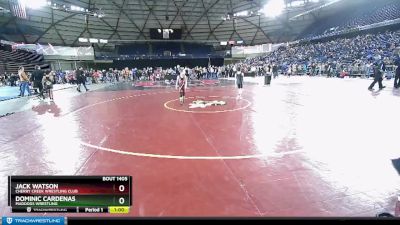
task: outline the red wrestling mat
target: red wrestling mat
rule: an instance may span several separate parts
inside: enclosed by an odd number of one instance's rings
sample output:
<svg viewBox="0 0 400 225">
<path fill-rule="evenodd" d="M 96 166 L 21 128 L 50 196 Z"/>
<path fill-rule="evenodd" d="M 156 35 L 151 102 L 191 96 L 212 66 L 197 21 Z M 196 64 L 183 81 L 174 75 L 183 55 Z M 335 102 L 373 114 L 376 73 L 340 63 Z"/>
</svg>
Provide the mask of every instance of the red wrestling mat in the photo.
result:
<svg viewBox="0 0 400 225">
<path fill-rule="evenodd" d="M 399 190 L 398 174 L 391 163 L 390 159 L 398 158 L 398 132 L 378 132 L 370 139 L 371 130 L 384 130 L 386 124 L 393 124 L 393 117 L 380 117 L 380 123 L 370 124 L 370 130 L 361 125 L 370 120 L 370 114 L 384 114 L 389 107 L 392 113 L 400 114 L 398 98 L 389 91 L 381 93 L 378 101 L 367 91 L 354 94 L 354 90 L 364 90 L 369 81 L 354 80 L 344 84 L 341 80 L 307 78 L 278 79 L 272 87 L 245 86 L 242 99 L 236 99 L 238 92 L 234 85 L 223 87 L 190 87 L 184 105 L 178 104 L 179 93 L 173 88 L 142 90 L 134 90 L 130 83 L 110 87 L 115 89 L 88 92 L 82 95 L 70 96 L 68 91 L 55 93 L 55 102 L 50 104 L 44 103 L 24 111 L 0 118 L 1 193 L 0 198 L 2 215 L 11 215 L 7 206 L 7 175 L 131 175 L 133 179 L 133 205 L 128 216 L 140 217 L 177 216 L 341 216 L 373 216 L 382 211 L 394 212 Z M 188 105 L 196 100 L 217 101 L 214 105 L 192 108 Z M 358 106 L 351 108 L 353 113 L 341 114 L 343 107 L 353 106 L 355 101 Z M 69 216 L 117 216 L 98 214 L 72 214 Z M 373 141 L 378 136 L 382 142 Z M 138 82 L 146 85 L 152 82 Z"/>
<path fill-rule="evenodd" d="M 136 82 L 135 85 L 137 87 L 152 87 L 156 85 L 156 83 L 152 81 L 138 81 L 140 82 Z"/>
<path fill-rule="evenodd" d="M 219 81 L 217 80 L 202 80 L 201 83 L 205 85 L 214 85 L 219 84 Z"/>
</svg>

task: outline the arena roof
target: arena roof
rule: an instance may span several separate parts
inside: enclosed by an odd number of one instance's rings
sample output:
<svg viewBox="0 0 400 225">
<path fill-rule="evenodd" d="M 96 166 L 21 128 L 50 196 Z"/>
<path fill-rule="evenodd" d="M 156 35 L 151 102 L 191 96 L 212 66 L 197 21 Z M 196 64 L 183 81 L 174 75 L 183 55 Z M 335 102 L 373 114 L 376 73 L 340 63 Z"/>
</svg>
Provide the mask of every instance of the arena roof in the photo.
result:
<svg viewBox="0 0 400 225">
<path fill-rule="evenodd" d="M 324 7 L 319 7 L 329 2 L 339 0 L 281 0 L 288 4 L 297 5 L 286 9 L 281 16 L 272 18 L 258 12 L 271 0 L 125 0 L 78 0 L 52 1 L 51 4 L 74 6 L 97 14 L 86 17 L 85 12 L 57 10 L 47 5 L 36 9 L 26 8 L 26 18 L 18 18 L 13 13 L 13 5 L 19 0 L 0 0 L 0 26 L 2 30 L 0 38 L 28 43 L 50 43 L 56 45 L 66 45 L 71 46 L 82 45 L 78 42 L 80 37 L 104 39 L 109 40 L 108 44 L 99 44 L 98 48 L 105 49 L 113 48 L 115 44 L 150 39 L 149 28 L 167 28 L 183 30 L 182 39 L 187 41 L 218 42 L 232 40 L 242 40 L 245 45 L 251 45 L 265 43 L 280 43 L 294 40 L 301 32 L 318 19 L 332 12 Z M 309 12 L 301 16 L 290 19 L 304 12 Z M 245 16 L 233 16 L 239 13 Z M 26 4 L 29 4 L 36 0 L 31 0 Z M 245 15 L 252 13 L 249 17 Z"/>
</svg>

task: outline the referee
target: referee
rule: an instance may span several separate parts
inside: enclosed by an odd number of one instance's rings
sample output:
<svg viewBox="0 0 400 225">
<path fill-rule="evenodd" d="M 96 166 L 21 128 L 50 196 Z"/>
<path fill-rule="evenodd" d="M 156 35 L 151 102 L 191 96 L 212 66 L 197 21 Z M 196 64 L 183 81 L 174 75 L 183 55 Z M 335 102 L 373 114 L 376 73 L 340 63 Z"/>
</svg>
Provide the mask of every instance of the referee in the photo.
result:
<svg viewBox="0 0 400 225">
<path fill-rule="evenodd" d="M 32 72 L 31 81 L 33 82 L 33 86 L 36 90 L 36 87 L 39 91 L 39 97 L 44 97 L 43 94 L 43 87 L 42 80 L 44 76 L 44 72 L 41 70 L 40 66 L 36 65 L 35 68 L 36 69 Z"/>
<path fill-rule="evenodd" d="M 400 59 L 398 59 L 396 63 L 397 68 L 396 68 L 395 72 L 394 87 L 396 89 L 398 89 L 400 86 Z"/>
<path fill-rule="evenodd" d="M 382 83 L 383 77 L 383 71 L 385 71 L 385 65 L 381 62 L 376 62 L 374 65 L 373 69 L 374 73 L 374 80 L 369 87 L 368 90 L 373 91 L 373 87 L 374 87 L 377 82 L 379 86 L 379 90 L 381 90 L 385 88 Z"/>
</svg>

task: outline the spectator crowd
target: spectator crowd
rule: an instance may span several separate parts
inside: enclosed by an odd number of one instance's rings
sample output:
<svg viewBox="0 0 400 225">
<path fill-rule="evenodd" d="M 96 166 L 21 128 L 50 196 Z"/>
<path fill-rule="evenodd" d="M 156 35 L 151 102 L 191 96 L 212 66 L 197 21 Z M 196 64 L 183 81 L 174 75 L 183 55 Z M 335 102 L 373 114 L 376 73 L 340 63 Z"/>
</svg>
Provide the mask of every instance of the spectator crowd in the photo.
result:
<svg viewBox="0 0 400 225">
<path fill-rule="evenodd" d="M 235 77 L 235 71 L 239 70 L 253 76 L 270 74 L 276 76 L 279 74 L 292 75 L 304 75 L 306 74 L 311 76 L 324 75 L 328 77 L 335 77 L 354 76 L 358 75 L 369 76 L 373 75 L 373 65 L 377 63 L 385 65 L 386 72 L 394 71 L 399 62 L 400 31 L 387 31 L 387 32 L 375 34 L 365 34 L 347 38 L 339 38 L 324 42 L 318 42 L 298 43 L 287 46 L 281 46 L 276 50 L 259 57 L 249 58 L 235 64 L 220 66 L 213 66 L 189 68 L 177 66 L 173 68 L 149 67 L 140 69 L 136 68 L 125 68 L 120 70 L 111 68 L 107 70 L 97 70 L 91 69 L 83 70 L 83 74 L 86 82 L 93 83 L 112 83 L 122 81 L 128 81 L 147 80 L 154 81 L 161 80 L 167 83 L 173 83 L 177 75 L 183 71 L 191 79 L 215 79 L 223 77 Z M 78 84 L 77 71 L 54 71 L 54 83 L 63 84 L 67 83 L 72 84 Z M 5 73 L 0 75 L 0 85 L 5 85 L 16 86 L 21 83 L 19 74 L 9 74 Z M 27 73 L 28 78 L 31 79 L 31 74 Z"/>
<path fill-rule="evenodd" d="M 298 43 L 291 46 L 282 46 L 277 50 L 262 56 L 244 60 L 242 64 L 248 67 L 254 67 L 259 68 L 268 65 L 277 65 L 279 71 L 284 74 L 293 75 L 305 74 L 312 75 L 342 76 L 349 75 L 364 75 L 369 76 L 373 73 L 372 66 L 375 62 L 384 63 L 389 69 L 393 65 L 397 65 L 399 59 L 400 31 L 388 31 L 384 33 L 359 35 L 355 37 L 347 38 L 340 38 L 325 42 L 309 43 Z"/>
</svg>

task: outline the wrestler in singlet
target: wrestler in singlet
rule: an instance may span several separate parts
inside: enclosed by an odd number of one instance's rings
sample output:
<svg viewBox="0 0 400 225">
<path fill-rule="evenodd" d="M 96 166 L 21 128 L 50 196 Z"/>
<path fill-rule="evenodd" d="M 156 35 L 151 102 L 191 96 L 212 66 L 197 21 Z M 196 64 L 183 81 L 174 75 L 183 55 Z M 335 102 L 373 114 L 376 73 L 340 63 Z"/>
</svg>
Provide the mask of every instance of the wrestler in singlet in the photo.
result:
<svg viewBox="0 0 400 225">
<path fill-rule="evenodd" d="M 185 91 L 187 83 L 186 77 L 185 73 L 182 72 L 177 78 L 176 87 L 179 91 L 179 95 L 180 103 L 183 104 L 184 102 L 185 95 Z"/>
</svg>

